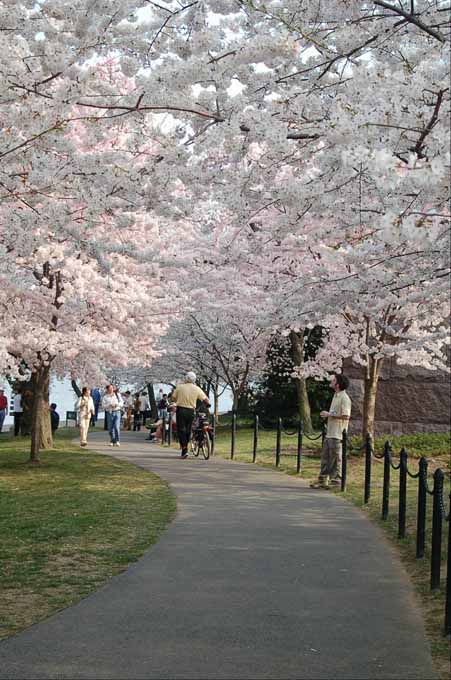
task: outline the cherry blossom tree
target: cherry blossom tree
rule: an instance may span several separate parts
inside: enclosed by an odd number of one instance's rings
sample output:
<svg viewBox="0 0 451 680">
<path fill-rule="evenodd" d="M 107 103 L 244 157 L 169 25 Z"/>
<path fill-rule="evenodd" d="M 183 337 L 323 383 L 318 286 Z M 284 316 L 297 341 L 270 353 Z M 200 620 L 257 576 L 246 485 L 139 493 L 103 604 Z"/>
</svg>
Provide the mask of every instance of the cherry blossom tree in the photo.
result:
<svg viewBox="0 0 451 680">
<path fill-rule="evenodd" d="M 113 302 L 101 311 L 75 315 L 86 329 L 94 328 L 93 355 L 108 363 L 127 362 L 125 346 L 142 357 L 138 339 L 122 343 L 117 325 L 130 311 L 130 300 L 137 294 L 136 323 L 144 330 L 138 309 L 159 310 L 161 271 L 166 291 L 174 277 L 184 288 L 180 265 L 203 271 L 206 287 L 222 291 L 222 282 L 231 276 L 235 285 L 230 297 L 219 295 L 221 313 L 209 306 L 199 330 L 216 343 L 215 328 L 236 340 L 242 332 L 251 348 L 274 326 L 302 328 L 348 312 L 360 324 L 369 317 L 369 327 L 393 327 L 390 310 L 395 309 L 405 352 L 420 342 L 414 335 L 415 305 L 430 314 L 428 332 L 440 341 L 440 323 L 433 311 L 442 309 L 449 284 L 449 59 L 448 3 L 437 0 L 412 0 L 408 2 L 291 0 L 204 0 L 185 4 L 138 2 L 91 3 L 86 0 L 40 2 L 0 3 L 6 29 L 0 33 L 4 63 L 0 105 L 3 127 L 1 197 L 2 222 L 0 258 L 7 289 L 1 300 L 7 345 L 13 351 L 16 338 L 25 338 L 4 361 L 11 371 L 23 358 L 37 371 L 57 364 L 56 345 L 66 366 L 76 345 L 69 319 L 65 336 L 55 330 L 87 281 L 99 287 L 99 296 Z M 147 224 L 168 224 L 162 243 L 160 229 L 136 228 L 140 218 Z M 244 299 L 252 310 L 251 319 L 232 307 Z M 101 342 L 100 335 L 111 322 L 114 342 Z M 118 66 L 113 78 L 103 64 L 113 59 Z M 30 321 L 28 326 L 17 323 L 19 308 Z M 37 324 L 41 298 L 45 324 Z M 261 350 L 249 349 L 250 366 Z M 92 364 L 86 342 L 85 364 Z M 120 293 L 133 277 L 127 296 Z"/>
<path fill-rule="evenodd" d="M 129 13 L 136 9 L 136 3 L 110 3 L 111 14 L 102 14 L 107 10 L 85 2 L 5 3 L 0 6 L 6 28 L 1 34 L 4 63 L 0 110 L 4 131 L 0 153 L 2 177 L 0 181 L 0 250 L 1 272 L 0 303 L 3 337 L 1 372 L 15 378 L 26 377 L 25 364 L 34 386 L 31 461 L 38 461 L 39 447 L 52 445 L 48 414 L 48 393 L 51 370 L 61 375 L 75 369 L 79 376 L 98 380 L 105 366 L 124 365 L 137 359 L 146 365 L 156 355 L 153 345 L 167 324 L 162 313 L 161 252 L 160 223 L 148 215 L 150 196 L 147 164 L 159 156 L 153 149 L 153 123 L 128 116 L 126 121 L 110 111 L 109 103 L 119 90 L 125 99 L 134 85 L 128 77 L 133 70 L 127 59 L 133 40 L 126 37 Z M 165 271 L 165 289 L 171 288 L 170 266 Z M 102 55 L 110 55 L 114 47 L 114 61 L 100 61 Z"/>
</svg>

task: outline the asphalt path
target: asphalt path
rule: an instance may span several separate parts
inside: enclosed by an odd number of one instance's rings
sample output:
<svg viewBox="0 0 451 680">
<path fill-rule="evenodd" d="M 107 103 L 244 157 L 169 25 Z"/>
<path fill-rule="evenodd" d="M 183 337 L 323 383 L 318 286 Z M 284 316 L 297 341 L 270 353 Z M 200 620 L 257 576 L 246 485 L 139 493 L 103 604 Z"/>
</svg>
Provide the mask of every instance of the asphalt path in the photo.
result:
<svg viewBox="0 0 451 680">
<path fill-rule="evenodd" d="M 360 679 L 435 680 L 429 648 L 411 586 L 396 555 L 376 526 L 360 511 L 330 492 L 311 490 L 302 480 L 254 466 L 221 460 L 179 459 L 177 452 L 144 441 L 144 433 L 123 433 L 121 448 L 108 448 L 104 432 L 90 435 L 90 448 L 152 470 L 168 482 L 177 496 L 178 512 L 170 527 L 143 558 L 89 597 L 0 644 L 0 679 L 9 679 L 205 680 L 292 680 Z"/>
</svg>

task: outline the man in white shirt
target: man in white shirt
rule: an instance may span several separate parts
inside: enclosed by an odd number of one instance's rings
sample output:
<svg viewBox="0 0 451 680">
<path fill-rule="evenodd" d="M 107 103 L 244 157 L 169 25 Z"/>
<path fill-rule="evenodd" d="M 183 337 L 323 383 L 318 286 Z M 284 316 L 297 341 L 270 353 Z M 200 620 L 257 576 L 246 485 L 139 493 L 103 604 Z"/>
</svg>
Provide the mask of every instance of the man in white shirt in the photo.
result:
<svg viewBox="0 0 451 680">
<path fill-rule="evenodd" d="M 17 393 L 14 397 L 13 404 L 14 428 L 14 436 L 18 436 L 20 434 L 22 418 L 23 417 L 22 394 L 20 388 Z"/>
<path fill-rule="evenodd" d="M 321 468 L 318 481 L 310 484 L 310 488 L 321 489 L 328 489 L 330 484 L 336 486 L 340 485 L 341 481 L 342 457 L 342 446 L 343 430 L 347 431 L 351 413 L 351 400 L 346 391 L 349 385 L 349 381 L 347 377 L 342 374 L 334 374 L 331 379 L 330 385 L 334 392 L 334 396 L 330 406 L 329 411 L 321 411 L 320 416 L 327 419 L 327 433 L 323 443 L 321 455 Z"/>
<path fill-rule="evenodd" d="M 120 433 L 121 411 L 123 405 L 123 401 L 118 389 L 116 389 L 110 384 L 107 388 L 106 394 L 103 396 L 102 403 L 102 407 L 105 412 L 105 416 L 107 420 L 107 426 L 110 436 L 110 446 L 120 446 Z"/>
</svg>

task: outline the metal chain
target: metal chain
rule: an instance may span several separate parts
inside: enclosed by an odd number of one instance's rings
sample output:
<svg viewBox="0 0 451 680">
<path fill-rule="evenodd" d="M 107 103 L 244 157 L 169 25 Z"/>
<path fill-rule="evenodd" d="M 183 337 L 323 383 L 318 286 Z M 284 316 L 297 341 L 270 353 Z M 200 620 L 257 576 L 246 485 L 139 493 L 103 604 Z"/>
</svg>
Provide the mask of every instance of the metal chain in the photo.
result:
<svg viewBox="0 0 451 680">
<path fill-rule="evenodd" d="M 428 485 L 427 478 L 427 472 L 422 471 L 424 472 L 421 475 L 421 481 L 426 491 L 429 495 L 433 495 L 434 493 L 434 489 L 431 490 Z M 420 468 L 420 472 L 421 474 L 421 470 Z"/>
<path fill-rule="evenodd" d="M 349 443 L 348 444 L 348 450 L 349 452 L 360 451 L 364 451 L 366 448 L 366 444 L 363 444 L 359 447 L 354 446 Z"/>
<path fill-rule="evenodd" d="M 392 450 L 390 446 L 388 448 L 388 457 L 389 463 L 392 468 L 392 469 L 396 470 L 400 469 L 401 465 L 401 458 L 398 465 L 395 465 L 392 460 Z"/>
<path fill-rule="evenodd" d="M 286 430 L 285 429 L 282 421 L 282 430 L 285 435 L 289 436 L 293 436 L 297 434 L 298 434 L 298 430 L 296 430 L 293 432 L 289 432 Z"/>
<path fill-rule="evenodd" d="M 323 435 L 321 432 L 318 436 L 312 437 L 310 436 L 305 433 L 303 433 L 303 436 L 311 441 L 314 441 L 320 439 Z"/>
<path fill-rule="evenodd" d="M 418 472 L 414 474 L 409 471 L 408 466 L 406 463 L 406 471 L 409 477 L 413 479 L 415 479 L 419 478 L 420 474 L 420 470 L 418 470 Z"/>
<path fill-rule="evenodd" d="M 284 435 L 289 436 L 295 436 L 297 433 L 297 431 L 293 432 L 289 432 L 282 428 L 282 431 Z"/>
<path fill-rule="evenodd" d="M 382 460 L 383 459 L 385 455 L 384 453 L 380 454 L 378 454 L 373 450 L 372 449 L 372 454 L 374 458 L 378 460 Z"/>
</svg>

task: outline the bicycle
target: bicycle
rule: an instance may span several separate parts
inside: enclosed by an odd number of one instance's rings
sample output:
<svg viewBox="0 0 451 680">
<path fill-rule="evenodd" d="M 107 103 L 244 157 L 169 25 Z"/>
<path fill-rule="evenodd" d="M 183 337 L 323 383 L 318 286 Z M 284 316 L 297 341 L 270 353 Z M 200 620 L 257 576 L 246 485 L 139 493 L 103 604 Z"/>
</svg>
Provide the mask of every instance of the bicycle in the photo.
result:
<svg viewBox="0 0 451 680">
<path fill-rule="evenodd" d="M 190 444 L 192 454 L 197 458 L 201 452 L 205 460 L 208 460 L 211 454 L 212 448 L 212 427 L 208 421 L 208 414 L 196 412 L 195 419 L 192 426 L 192 430 Z"/>
</svg>

